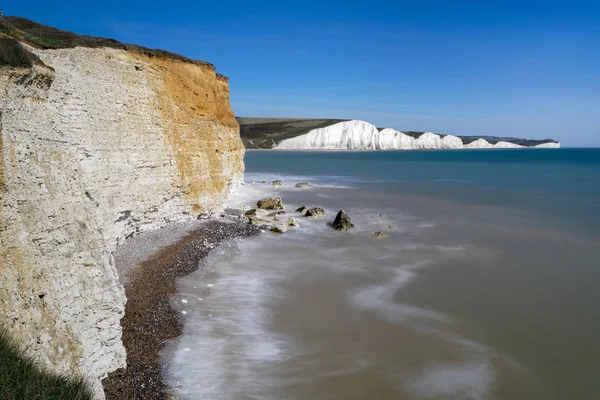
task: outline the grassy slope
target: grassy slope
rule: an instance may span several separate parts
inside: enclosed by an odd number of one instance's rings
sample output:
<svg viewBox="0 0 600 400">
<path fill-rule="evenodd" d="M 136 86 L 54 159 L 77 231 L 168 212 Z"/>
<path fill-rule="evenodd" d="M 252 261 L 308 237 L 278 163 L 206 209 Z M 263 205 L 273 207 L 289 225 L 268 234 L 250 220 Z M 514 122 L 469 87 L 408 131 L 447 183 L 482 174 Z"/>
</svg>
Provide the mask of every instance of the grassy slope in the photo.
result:
<svg viewBox="0 0 600 400">
<path fill-rule="evenodd" d="M 89 389 L 82 379 L 71 379 L 50 373 L 37 366 L 34 361 L 22 355 L 13 341 L 0 328 L 0 399 L 5 400 L 61 400 L 65 399 L 74 400 L 90 400 L 92 397 Z"/>
<path fill-rule="evenodd" d="M 263 148 L 261 149 L 271 148 L 273 144 L 285 139 L 305 134 L 311 130 L 326 127 L 344 121 L 340 119 L 321 119 L 279 118 L 260 118 L 238 117 L 237 120 L 240 125 L 240 133 L 243 141 L 246 148 Z"/>
<path fill-rule="evenodd" d="M 105 38 L 101 38 L 78 34 L 43 25 L 24 18 L 12 16 L 0 16 L 0 34 L 26 43 L 36 48 L 47 49 L 54 49 L 80 47 L 107 47 L 127 50 L 142 53 L 152 57 L 160 57 L 169 58 L 205 66 L 215 69 L 213 65 L 205 61 L 197 60 L 192 60 L 186 57 L 173 53 L 162 50 L 145 48 L 141 46 L 121 43 L 113 39 Z"/>
</svg>

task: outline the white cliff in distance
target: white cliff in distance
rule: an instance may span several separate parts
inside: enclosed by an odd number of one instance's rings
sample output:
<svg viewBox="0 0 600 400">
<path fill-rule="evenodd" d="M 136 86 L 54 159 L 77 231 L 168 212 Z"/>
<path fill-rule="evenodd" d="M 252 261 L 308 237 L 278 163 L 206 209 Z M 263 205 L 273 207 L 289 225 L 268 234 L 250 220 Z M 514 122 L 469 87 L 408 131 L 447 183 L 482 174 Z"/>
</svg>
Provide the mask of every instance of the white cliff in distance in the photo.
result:
<svg viewBox="0 0 600 400">
<path fill-rule="evenodd" d="M 314 129 L 302 135 L 283 140 L 275 145 L 273 149 L 284 150 L 398 150 L 421 149 L 473 149 L 496 148 L 517 148 L 528 147 L 505 141 L 499 141 L 493 144 L 484 139 L 480 138 L 465 145 L 460 137 L 449 135 L 442 135 L 426 132 L 416 136 L 411 135 L 389 128 L 379 131 L 375 125 L 359 120 L 352 120 L 337 123 L 323 128 Z M 560 148 L 560 143 L 550 142 L 529 147 L 543 148 Z"/>
</svg>

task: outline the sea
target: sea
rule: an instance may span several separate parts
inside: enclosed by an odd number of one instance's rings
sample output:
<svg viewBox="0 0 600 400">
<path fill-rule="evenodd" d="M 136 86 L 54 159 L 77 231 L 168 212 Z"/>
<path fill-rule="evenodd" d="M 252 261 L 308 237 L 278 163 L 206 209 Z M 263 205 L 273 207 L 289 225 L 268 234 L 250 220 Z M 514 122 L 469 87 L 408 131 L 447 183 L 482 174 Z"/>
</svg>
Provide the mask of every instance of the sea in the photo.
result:
<svg viewBox="0 0 600 400">
<path fill-rule="evenodd" d="M 179 292 L 171 302 L 183 313 L 184 334 L 171 342 L 162 355 L 166 379 L 176 398 L 222 400 L 350 400 L 354 399 L 465 400 L 600 400 L 600 149 L 430 150 L 363 152 L 327 152 L 247 151 L 245 184 L 232 195 L 231 207 L 252 206 L 262 197 L 282 197 L 287 217 L 298 217 L 301 226 L 281 234 L 267 231 L 253 238 L 231 241 L 215 250 L 196 272 L 178 281 Z M 342 208 L 356 226 L 346 233 L 334 230 L 330 223 Z M 301 206 L 325 208 L 327 216 L 315 219 L 304 218 L 294 211 Z M 385 232 L 388 238 L 374 239 L 373 232 Z M 308 182 L 311 188 L 295 188 L 298 182 Z M 272 180 L 283 180 L 283 186 L 272 186 Z"/>
</svg>

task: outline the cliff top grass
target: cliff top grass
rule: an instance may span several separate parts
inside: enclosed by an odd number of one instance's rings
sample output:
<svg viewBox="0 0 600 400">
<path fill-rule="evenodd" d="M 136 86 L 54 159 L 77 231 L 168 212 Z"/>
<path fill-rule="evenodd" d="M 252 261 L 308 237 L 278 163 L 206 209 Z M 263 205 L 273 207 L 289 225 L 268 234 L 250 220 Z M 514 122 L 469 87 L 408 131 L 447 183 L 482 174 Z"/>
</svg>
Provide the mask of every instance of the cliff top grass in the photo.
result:
<svg viewBox="0 0 600 400">
<path fill-rule="evenodd" d="M 321 119 L 299 118 L 266 118 L 244 117 L 237 117 L 236 119 L 240 126 L 240 135 L 246 148 L 265 149 L 271 148 L 274 144 L 286 139 L 302 135 L 314 129 L 322 128 L 347 120 L 341 119 Z"/>
<path fill-rule="evenodd" d="M 6 37 L 0 37 L 0 66 L 6 65 L 14 67 L 25 68 L 31 67 L 35 64 L 43 64 L 41 60 L 34 54 L 24 48 L 18 40 Z"/>
<path fill-rule="evenodd" d="M 82 379 L 71 379 L 47 372 L 42 369 L 31 359 L 22 355 L 15 343 L 4 331 L 0 329 L 0 400 L 20 400 L 24 399 L 33 400 L 60 400 L 64 399 L 77 400 L 92 400 L 91 391 Z"/>
<path fill-rule="evenodd" d="M 56 49 L 80 47 L 86 47 L 90 48 L 105 47 L 120 49 L 136 52 L 152 57 L 159 57 L 172 59 L 208 67 L 215 70 L 214 65 L 205 61 L 199 60 L 193 60 L 181 55 L 158 49 L 152 49 L 136 45 L 122 43 L 113 39 L 82 35 L 48 26 L 40 24 L 24 18 L 15 16 L 0 16 L 0 33 L 8 37 L 13 38 L 25 43 L 35 48 L 44 49 Z"/>
</svg>

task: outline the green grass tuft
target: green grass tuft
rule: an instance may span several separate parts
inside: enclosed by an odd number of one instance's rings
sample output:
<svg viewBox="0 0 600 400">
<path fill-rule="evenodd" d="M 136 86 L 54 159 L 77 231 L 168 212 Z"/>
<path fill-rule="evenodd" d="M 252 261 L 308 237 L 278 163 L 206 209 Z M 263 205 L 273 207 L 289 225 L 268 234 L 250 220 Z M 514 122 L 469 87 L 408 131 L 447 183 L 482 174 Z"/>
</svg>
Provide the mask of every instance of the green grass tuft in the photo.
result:
<svg viewBox="0 0 600 400">
<path fill-rule="evenodd" d="M 82 378 L 72 379 L 49 372 L 40 367 L 32 360 L 21 353 L 13 340 L 8 336 L 6 332 L 0 329 L 0 399 L 7 400 L 92 400 L 91 390 Z"/>
<path fill-rule="evenodd" d="M 16 67 L 28 68 L 37 63 L 41 63 L 38 57 L 24 48 L 17 40 L 10 38 L 0 38 L 0 66 L 5 65 Z"/>
</svg>

